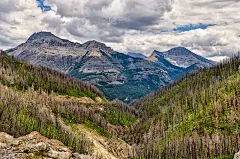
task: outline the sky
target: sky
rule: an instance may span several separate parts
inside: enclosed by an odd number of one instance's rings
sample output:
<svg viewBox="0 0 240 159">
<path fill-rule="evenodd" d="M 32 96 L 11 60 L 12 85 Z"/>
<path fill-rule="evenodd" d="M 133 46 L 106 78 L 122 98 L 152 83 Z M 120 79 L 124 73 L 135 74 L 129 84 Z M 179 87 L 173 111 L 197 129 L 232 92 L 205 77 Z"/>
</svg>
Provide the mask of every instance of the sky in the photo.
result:
<svg viewBox="0 0 240 159">
<path fill-rule="evenodd" d="M 95 1 L 91 0 L 0 0 L 0 49 L 8 49 L 16 46 L 26 41 L 34 32 L 47 31 L 51 32 L 57 36 L 76 42 L 84 43 L 89 40 L 96 40 L 104 43 L 117 51 L 125 53 L 130 52 L 139 52 L 149 56 L 155 50 L 162 51 L 166 51 L 174 47 L 182 46 L 187 48 L 197 54 L 212 60 L 218 61 L 237 53 L 240 49 L 240 0 L 99 0 Z"/>
</svg>

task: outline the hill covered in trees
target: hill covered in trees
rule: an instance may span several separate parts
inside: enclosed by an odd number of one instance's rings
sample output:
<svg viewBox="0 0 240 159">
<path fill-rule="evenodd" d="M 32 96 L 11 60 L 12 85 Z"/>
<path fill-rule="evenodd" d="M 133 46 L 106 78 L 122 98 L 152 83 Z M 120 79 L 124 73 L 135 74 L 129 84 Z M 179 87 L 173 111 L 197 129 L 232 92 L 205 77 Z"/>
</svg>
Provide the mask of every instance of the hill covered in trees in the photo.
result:
<svg viewBox="0 0 240 159">
<path fill-rule="evenodd" d="M 0 59 L 1 72 L 0 77 L 1 83 L 10 87 L 14 87 L 19 90 L 25 90 L 31 87 L 35 90 L 41 90 L 49 93 L 52 91 L 59 94 L 64 95 L 68 95 L 78 97 L 88 97 L 93 99 L 98 96 L 103 98 L 103 93 L 94 86 L 85 82 L 80 81 L 74 78 L 71 78 L 64 74 L 50 69 L 45 67 L 36 67 L 30 64 L 16 60 L 7 56 L 1 56 Z"/>
<path fill-rule="evenodd" d="M 214 67 L 200 70 L 187 75 L 178 81 L 129 105 L 123 103 L 118 101 L 108 102 L 100 91 L 93 86 L 52 70 L 42 67 L 36 67 L 26 63 L 14 59 L 2 54 L 0 58 L 0 131 L 6 132 L 17 137 L 31 132 L 36 131 L 51 139 L 57 139 L 61 141 L 66 145 L 72 147 L 74 152 L 84 154 L 88 154 L 96 158 L 119 158 L 146 159 L 165 158 L 169 159 L 186 158 L 190 158 L 194 159 L 199 158 L 232 158 L 235 153 L 239 151 L 240 147 L 240 116 L 239 118 L 240 110 L 240 57 L 236 56 L 221 63 Z M 81 102 L 81 98 L 86 98 L 91 99 L 91 102 Z"/>
<path fill-rule="evenodd" d="M 179 81 L 146 97 L 145 97 L 131 105 L 138 110 L 140 121 L 135 127 L 133 134 L 132 141 L 139 143 L 139 153 L 142 158 L 223 158 L 232 158 L 235 153 L 239 151 L 240 147 L 240 74 L 240 57 L 236 56 L 217 65 L 216 67 L 204 69 L 200 71 L 189 74 Z"/>
<path fill-rule="evenodd" d="M 134 116 L 129 113 L 123 113 L 123 109 L 128 109 L 124 105 L 120 107 L 120 104 L 109 103 L 105 99 L 101 91 L 91 85 L 69 77 L 63 74 L 44 67 L 36 67 L 24 62 L 19 61 L 2 54 L 0 58 L 0 132 L 4 132 L 18 137 L 36 131 L 51 139 L 56 139 L 61 141 L 67 146 L 72 147 L 74 152 L 78 152 L 82 154 L 88 154 L 96 158 L 124 158 L 128 158 L 131 154 L 132 150 L 131 146 L 119 138 L 120 134 L 125 134 L 122 127 L 126 127 L 136 120 Z M 88 98 L 92 102 L 82 102 L 81 98 Z M 121 151 L 116 151 L 117 148 L 121 148 Z"/>
</svg>

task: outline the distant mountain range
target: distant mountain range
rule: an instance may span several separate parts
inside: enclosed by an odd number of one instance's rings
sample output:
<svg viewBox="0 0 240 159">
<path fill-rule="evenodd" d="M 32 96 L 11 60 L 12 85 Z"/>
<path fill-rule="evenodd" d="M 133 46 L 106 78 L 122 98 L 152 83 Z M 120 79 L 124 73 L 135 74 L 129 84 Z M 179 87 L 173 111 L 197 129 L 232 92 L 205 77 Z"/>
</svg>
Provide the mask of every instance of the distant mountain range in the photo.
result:
<svg viewBox="0 0 240 159">
<path fill-rule="evenodd" d="M 32 64 L 46 66 L 65 73 L 82 80 L 94 84 L 104 92 L 107 98 L 111 100 L 118 99 L 127 102 L 140 98 L 147 94 L 167 85 L 192 70 L 215 65 L 215 63 L 195 54 L 183 47 L 178 47 L 165 52 L 154 51 L 150 57 L 145 57 L 144 55 L 137 53 L 128 53 L 127 55 L 116 51 L 102 43 L 95 41 L 89 41 L 83 44 L 71 42 L 71 41 L 59 38 L 49 32 L 40 32 L 34 34 L 24 43 L 12 49 L 8 50 L 8 53 L 18 59 L 28 61 Z"/>
</svg>

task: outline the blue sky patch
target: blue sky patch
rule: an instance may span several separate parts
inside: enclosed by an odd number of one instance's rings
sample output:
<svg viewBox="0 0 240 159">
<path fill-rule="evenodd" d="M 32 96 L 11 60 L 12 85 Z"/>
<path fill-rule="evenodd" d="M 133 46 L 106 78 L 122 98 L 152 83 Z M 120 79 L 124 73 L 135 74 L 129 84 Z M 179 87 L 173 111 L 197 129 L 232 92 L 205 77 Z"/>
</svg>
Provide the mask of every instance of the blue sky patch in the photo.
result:
<svg viewBox="0 0 240 159">
<path fill-rule="evenodd" d="M 214 26 L 216 24 L 201 24 L 195 25 L 189 24 L 191 25 L 186 25 L 180 26 L 176 28 L 173 29 L 173 31 L 177 31 L 184 32 L 192 30 L 201 29 L 205 30 L 206 29 L 210 26 Z"/>
<path fill-rule="evenodd" d="M 38 3 L 38 7 L 42 9 L 42 11 L 50 11 L 51 10 L 51 6 L 45 5 L 44 2 L 46 0 L 36 0 Z"/>
<path fill-rule="evenodd" d="M 162 33 L 167 32 L 169 31 L 167 30 L 161 30 L 160 32 Z"/>
</svg>

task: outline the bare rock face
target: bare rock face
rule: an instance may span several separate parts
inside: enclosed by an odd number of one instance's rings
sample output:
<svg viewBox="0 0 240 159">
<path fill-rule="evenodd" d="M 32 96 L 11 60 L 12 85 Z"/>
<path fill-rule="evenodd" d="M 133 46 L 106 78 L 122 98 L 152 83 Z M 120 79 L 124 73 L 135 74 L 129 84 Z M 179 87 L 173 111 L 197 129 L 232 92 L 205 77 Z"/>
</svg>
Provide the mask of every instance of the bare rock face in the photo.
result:
<svg viewBox="0 0 240 159">
<path fill-rule="evenodd" d="M 21 137 L 17 138 L 13 138 L 13 137 L 1 131 L 0 136 L 0 158 L 3 159 L 25 159 L 29 158 L 34 159 L 32 158 L 45 159 L 89 159 L 93 158 L 91 156 L 83 155 L 77 153 L 73 153 L 69 148 L 63 145 L 60 141 L 48 139 L 37 132 L 33 132 L 28 135 Z"/>
<path fill-rule="evenodd" d="M 234 159 L 240 159 L 240 151 L 234 155 Z"/>
</svg>

